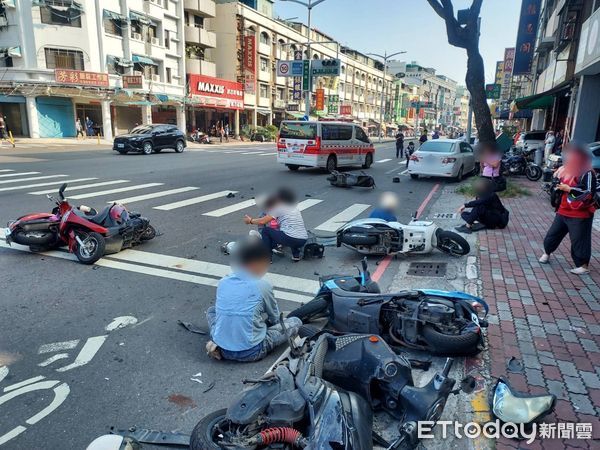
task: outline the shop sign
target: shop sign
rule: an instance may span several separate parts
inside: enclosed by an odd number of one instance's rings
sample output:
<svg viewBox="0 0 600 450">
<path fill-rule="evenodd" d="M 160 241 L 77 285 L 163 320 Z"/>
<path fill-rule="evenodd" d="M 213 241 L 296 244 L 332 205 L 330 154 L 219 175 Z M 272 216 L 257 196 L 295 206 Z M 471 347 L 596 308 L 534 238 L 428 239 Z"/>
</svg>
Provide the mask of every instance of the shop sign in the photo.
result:
<svg viewBox="0 0 600 450">
<path fill-rule="evenodd" d="M 486 84 L 485 91 L 486 89 L 486 98 L 489 99 L 498 99 L 500 98 L 501 90 L 502 86 L 499 84 Z"/>
<path fill-rule="evenodd" d="M 299 104 L 295 104 L 291 103 L 287 105 L 287 111 L 299 111 Z"/>
<path fill-rule="evenodd" d="M 316 110 L 321 111 L 325 110 L 325 90 L 323 89 L 317 89 L 316 92 Z"/>
<path fill-rule="evenodd" d="M 340 108 L 340 114 L 343 115 L 348 115 L 348 116 L 352 115 L 352 105 L 341 105 Z"/>
<path fill-rule="evenodd" d="M 122 78 L 122 84 L 124 89 L 143 89 L 143 76 L 141 75 L 123 75 Z"/>
<path fill-rule="evenodd" d="M 504 62 L 503 67 L 504 69 L 502 87 L 502 99 L 508 100 L 510 93 L 510 87 L 512 79 L 513 70 L 515 55 L 515 48 L 506 48 L 505 51 Z"/>
<path fill-rule="evenodd" d="M 586 69 L 591 69 L 590 73 L 594 72 L 593 66 L 600 61 L 600 9 L 597 9 L 595 13 L 591 15 L 589 19 L 584 22 L 581 30 L 579 47 L 577 55 L 576 68 L 576 72 L 578 73 Z"/>
<path fill-rule="evenodd" d="M 255 94 L 256 90 L 256 40 L 254 35 L 244 36 L 244 49 L 243 53 L 244 63 L 243 61 L 244 69 L 244 90 L 246 93 Z"/>
<path fill-rule="evenodd" d="M 190 74 L 189 76 L 190 94 L 195 103 L 202 105 L 211 106 L 229 109 L 243 109 L 244 105 L 244 86 L 240 83 L 202 75 Z"/>
<path fill-rule="evenodd" d="M 310 69 L 311 61 L 307 60 L 303 60 L 303 71 L 302 86 L 302 90 L 306 91 L 310 91 L 311 89 Z"/>
<path fill-rule="evenodd" d="M 107 73 L 102 73 L 90 72 L 66 69 L 55 69 L 55 81 L 59 83 L 77 85 L 94 86 L 109 87 L 109 77 Z"/>
<path fill-rule="evenodd" d="M 495 84 L 502 84 L 503 79 L 504 67 L 504 61 L 497 61 L 496 65 L 495 80 Z"/>
<path fill-rule="evenodd" d="M 541 0 L 522 0 L 521 11 L 516 44 L 516 53 L 512 73 L 516 75 L 530 74 L 531 70 L 535 46 L 535 41 L 537 33 L 540 15 Z"/>
</svg>

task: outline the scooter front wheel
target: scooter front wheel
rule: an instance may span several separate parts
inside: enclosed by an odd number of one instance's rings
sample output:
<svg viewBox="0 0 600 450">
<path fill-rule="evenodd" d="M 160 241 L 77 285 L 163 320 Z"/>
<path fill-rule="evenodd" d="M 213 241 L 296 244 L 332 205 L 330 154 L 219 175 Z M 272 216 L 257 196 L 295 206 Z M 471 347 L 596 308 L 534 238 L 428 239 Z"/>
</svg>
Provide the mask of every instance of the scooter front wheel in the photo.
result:
<svg viewBox="0 0 600 450">
<path fill-rule="evenodd" d="M 103 256 L 105 251 L 105 239 L 101 234 L 94 232 L 89 233 L 81 232 L 75 232 L 78 239 L 75 245 L 75 249 L 74 253 L 80 262 L 87 265 L 93 264 Z"/>
<path fill-rule="evenodd" d="M 456 233 L 440 229 L 437 233 L 437 248 L 443 252 L 455 256 L 462 256 L 467 255 L 470 251 L 470 245 L 463 237 Z"/>
<path fill-rule="evenodd" d="M 210 414 L 201 419 L 194 428 L 191 434 L 190 441 L 190 450 L 220 450 L 222 447 L 216 443 L 222 433 L 226 431 L 227 426 L 227 421 L 226 417 L 227 409 L 221 409 Z M 224 429 L 222 429 L 222 425 L 225 425 Z"/>
</svg>

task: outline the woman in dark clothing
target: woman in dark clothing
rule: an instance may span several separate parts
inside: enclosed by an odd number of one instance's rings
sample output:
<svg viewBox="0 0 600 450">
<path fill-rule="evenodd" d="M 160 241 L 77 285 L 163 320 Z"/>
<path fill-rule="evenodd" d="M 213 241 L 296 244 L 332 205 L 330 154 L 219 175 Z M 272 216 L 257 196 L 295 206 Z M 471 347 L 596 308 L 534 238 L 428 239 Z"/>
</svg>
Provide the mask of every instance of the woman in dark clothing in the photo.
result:
<svg viewBox="0 0 600 450">
<path fill-rule="evenodd" d="M 544 253 L 538 261 L 543 264 L 547 264 L 551 255 L 558 247 L 568 233 L 571 241 L 571 253 L 575 266 L 570 273 L 581 275 L 589 273 L 589 263 L 591 259 L 592 234 L 593 218 L 595 210 L 594 197 L 597 187 L 597 180 L 591 165 L 591 157 L 586 147 L 572 142 L 565 149 L 566 164 L 556 171 L 555 176 L 561 181 L 557 188 L 561 194 L 555 218 L 544 240 Z"/>
<path fill-rule="evenodd" d="M 459 210 L 461 217 L 466 223 L 461 226 L 456 228 L 458 232 L 469 233 L 486 228 L 489 229 L 503 229 L 508 225 L 509 213 L 504 206 L 495 191 L 495 186 L 494 182 L 486 178 L 480 178 L 475 184 L 475 188 L 477 195 L 476 199 L 463 205 Z M 471 211 L 464 211 L 470 207 Z"/>
</svg>

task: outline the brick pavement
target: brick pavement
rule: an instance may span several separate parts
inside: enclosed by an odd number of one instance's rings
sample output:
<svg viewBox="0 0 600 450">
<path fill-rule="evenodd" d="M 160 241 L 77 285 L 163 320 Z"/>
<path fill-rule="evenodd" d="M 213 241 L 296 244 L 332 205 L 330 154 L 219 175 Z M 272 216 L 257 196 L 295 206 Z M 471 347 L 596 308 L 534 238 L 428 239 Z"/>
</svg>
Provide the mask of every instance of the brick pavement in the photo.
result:
<svg viewBox="0 0 600 450">
<path fill-rule="evenodd" d="M 590 275 L 581 277 L 568 272 L 572 265 L 568 237 L 553 256 L 549 265 L 538 264 L 538 258 L 543 252 L 542 241 L 554 215 L 546 195 L 540 193 L 540 184 L 522 181 L 532 195 L 504 201 L 511 214 L 511 220 L 507 230 L 496 230 L 480 233 L 479 259 L 484 298 L 489 302 L 492 316 L 487 334 L 492 377 L 506 376 L 516 389 L 533 394 L 554 393 L 558 399 L 555 412 L 544 419 L 547 423 L 569 422 L 594 424 L 594 440 L 561 439 L 536 441 L 531 445 L 512 440 L 504 439 L 497 443 L 497 449 L 526 448 L 561 449 L 566 448 L 600 448 L 600 319 L 600 242 L 598 229 L 594 230 L 593 256 Z M 507 373 L 506 367 L 509 357 L 516 357 L 524 363 L 524 373 Z"/>
</svg>

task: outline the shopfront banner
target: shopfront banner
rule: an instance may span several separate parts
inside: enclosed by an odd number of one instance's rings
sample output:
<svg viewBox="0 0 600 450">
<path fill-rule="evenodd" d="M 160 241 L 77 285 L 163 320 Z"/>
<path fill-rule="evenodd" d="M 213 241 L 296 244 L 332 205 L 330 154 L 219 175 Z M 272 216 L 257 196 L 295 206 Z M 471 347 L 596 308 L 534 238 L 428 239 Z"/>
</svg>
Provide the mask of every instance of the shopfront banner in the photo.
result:
<svg viewBox="0 0 600 450">
<path fill-rule="evenodd" d="M 66 69 L 55 69 L 55 81 L 64 84 L 81 85 L 90 86 L 109 87 L 109 77 L 107 73 L 102 73 L 90 72 Z"/>
<path fill-rule="evenodd" d="M 244 85 L 237 82 L 196 74 L 190 74 L 188 80 L 190 88 L 190 94 L 193 102 L 201 105 L 212 106 L 229 109 L 244 109 Z"/>
<path fill-rule="evenodd" d="M 123 89 L 143 89 L 143 76 L 139 75 L 123 75 L 122 77 L 122 81 Z"/>
<path fill-rule="evenodd" d="M 256 39 L 254 35 L 246 35 L 243 40 L 244 44 L 243 54 L 244 60 L 244 78 L 245 84 L 244 89 L 246 93 L 255 94 L 256 90 Z"/>
<path fill-rule="evenodd" d="M 535 41 L 537 33 L 540 16 L 541 0 L 522 0 L 521 11 L 516 44 L 516 52 L 514 60 L 513 75 L 521 75 L 530 73 L 534 54 L 535 45 Z"/>
</svg>

